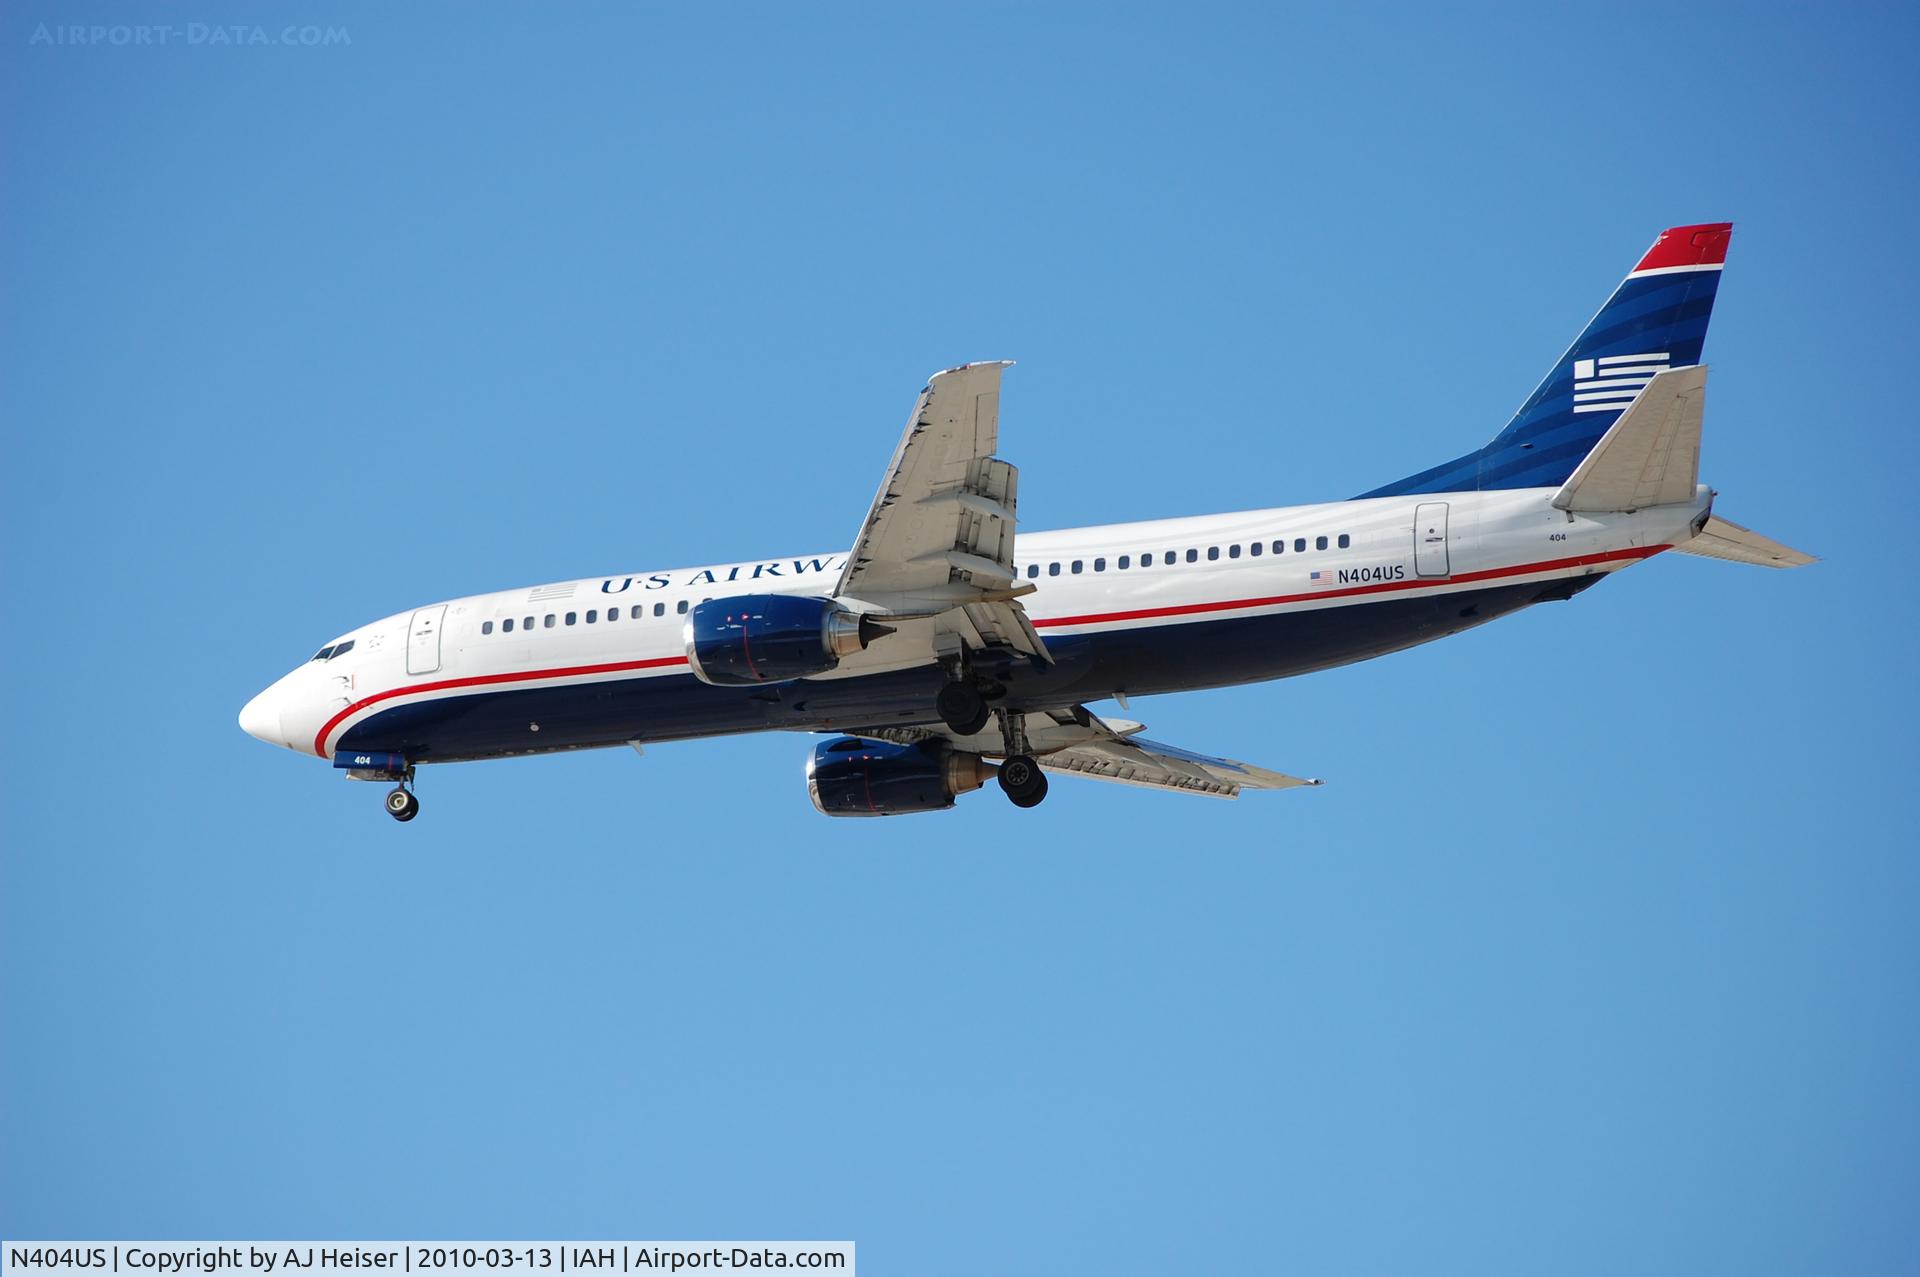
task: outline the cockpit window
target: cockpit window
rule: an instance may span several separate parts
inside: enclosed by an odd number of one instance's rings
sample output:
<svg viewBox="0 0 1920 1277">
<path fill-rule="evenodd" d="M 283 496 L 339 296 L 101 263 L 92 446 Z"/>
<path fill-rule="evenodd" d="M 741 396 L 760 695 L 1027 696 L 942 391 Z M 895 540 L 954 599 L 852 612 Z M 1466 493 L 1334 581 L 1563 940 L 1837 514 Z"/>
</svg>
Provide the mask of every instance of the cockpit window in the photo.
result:
<svg viewBox="0 0 1920 1277">
<path fill-rule="evenodd" d="M 330 645 L 322 648 L 310 659 L 313 661 L 328 661 L 346 653 L 354 647 L 354 640 L 348 640 L 334 645 Z"/>
<path fill-rule="evenodd" d="M 335 645 L 329 660 L 337 658 L 345 654 L 353 648 L 355 644 L 353 640 L 349 640 Z"/>
<path fill-rule="evenodd" d="M 314 661 L 323 661 L 329 659 L 335 650 L 333 646 L 329 645 L 320 649 L 311 659 Z"/>
</svg>

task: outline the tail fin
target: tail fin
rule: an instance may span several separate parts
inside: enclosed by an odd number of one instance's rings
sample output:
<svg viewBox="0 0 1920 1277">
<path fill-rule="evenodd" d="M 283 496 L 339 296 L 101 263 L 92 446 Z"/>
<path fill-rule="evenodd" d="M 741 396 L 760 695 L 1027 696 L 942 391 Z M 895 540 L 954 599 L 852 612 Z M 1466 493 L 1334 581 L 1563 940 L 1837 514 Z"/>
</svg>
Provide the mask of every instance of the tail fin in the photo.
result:
<svg viewBox="0 0 1920 1277">
<path fill-rule="evenodd" d="M 1660 371 L 1699 363 L 1731 231 L 1730 222 L 1676 227 L 1663 232 L 1498 436 L 1478 450 L 1361 495 L 1365 497 L 1554 486 L 1564 483 L 1639 391 Z"/>
</svg>

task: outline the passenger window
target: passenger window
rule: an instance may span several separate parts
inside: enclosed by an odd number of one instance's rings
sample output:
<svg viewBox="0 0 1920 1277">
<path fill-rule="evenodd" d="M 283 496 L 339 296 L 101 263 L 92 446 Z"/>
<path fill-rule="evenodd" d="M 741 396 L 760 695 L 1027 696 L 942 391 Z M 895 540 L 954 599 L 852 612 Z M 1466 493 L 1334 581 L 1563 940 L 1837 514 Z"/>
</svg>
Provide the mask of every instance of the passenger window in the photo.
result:
<svg viewBox="0 0 1920 1277">
<path fill-rule="evenodd" d="M 633 605 L 629 611 L 629 619 L 635 620 L 642 619 L 645 610 L 643 605 Z"/>
<path fill-rule="evenodd" d="M 1327 537 L 1323 535 L 1315 538 L 1315 549 L 1321 551 L 1328 549 L 1329 542 Z"/>
<path fill-rule="evenodd" d="M 492 620 L 482 622 L 481 632 L 484 636 L 492 634 L 494 626 Z"/>
<path fill-rule="evenodd" d="M 1120 555 L 1117 561 L 1117 570 L 1127 570 L 1130 566 L 1130 555 Z"/>
<path fill-rule="evenodd" d="M 1275 540 L 1272 544 L 1272 554 L 1279 555 L 1285 552 L 1285 540 Z"/>
<path fill-rule="evenodd" d="M 1058 576 L 1060 573 L 1060 564 L 1057 562 L 1053 562 L 1048 565 L 1048 576 Z"/>
<path fill-rule="evenodd" d="M 1263 551 L 1263 543 L 1257 542 L 1249 543 L 1248 552 L 1251 557 L 1260 557 Z"/>
<path fill-rule="evenodd" d="M 1338 546 L 1343 549 L 1348 548 L 1351 543 L 1349 534 L 1340 534 L 1338 537 Z"/>
<path fill-rule="evenodd" d="M 1036 563 L 1026 565 L 1026 576 L 1030 579 L 1039 577 L 1039 565 Z"/>
<path fill-rule="evenodd" d="M 1194 548 L 1189 548 L 1186 552 L 1186 561 L 1190 564 L 1198 561 L 1198 551 Z"/>
<path fill-rule="evenodd" d="M 676 608 L 676 612 L 680 614 L 685 614 L 689 609 L 689 600 L 683 599 L 678 601 Z"/>
<path fill-rule="evenodd" d="M 585 619 L 586 623 L 591 624 L 596 623 L 598 619 L 598 615 L 597 610 L 589 610 L 586 614 Z"/>
<path fill-rule="evenodd" d="M 1071 562 L 1071 574 L 1080 574 L 1083 570 L 1083 561 L 1079 560 L 1075 560 Z"/>
<path fill-rule="evenodd" d="M 528 616 L 523 619 L 522 624 L 523 630 L 530 630 L 535 627 L 535 617 Z"/>
<path fill-rule="evenodd" d="M 1293 548 L 1296 553 L 1304 553 L 1307 547 L 1307 543 L 1305 538 L 1295 538 Z"/>
<path fill-rule="evenodd" d="M 579 614 L 573 612 L 569 612 L 565 614 L 565 625 L 570 626 L 575 625 Z"/>
<path fill-rule="evenodd" d="M 512 633 L 515 627 L 515 620 L 512 618 L 507 618 L 502 623 L 502 629 L 503 633 Z"/>
<path fill-rule="evenodd" d="M 617 621 L 620 617 L 620 610 L 617 608 L 609 608 L 606 613 L 606 620 L 609 622 Z"/>
<path fill-rule="evenodd" d="M 1240 557 L 1241 553 L 1241 547 L 1237 544 L 1229 546 L 1228 555 L 1229 559 L 1236 559 Z"/>
<path fill-rule="evenodd" d="M 1168 550 L 1163 557 L 1163 561 L 1166 566 L 1174 566 L 1177 561 L 1177 552 L 1173 550 Z"/>
<path fill-rule="evenodd" d="M 1220 557 L 1220 551 L 1218 546 L 1213 546 L 1208 548 L 1207 553 L 1207 559 L 1210 561 L 1218 561 Z"/>
<path fill-rule="evenodd" d="M 555 614 L 546 614 L 542 625 L 546 628 L 554 628 L 557 619 Z"/>
<path fill-rule="evenodd" d="M 1154 561 L 1154 557 L 1152 552 L 1144 552 L 1140 558 L 1140 563 L 1143 568 L 1152 566 Z"/>
<path fill-rule="evenodd" d="M 664 602 L 658 602 L 654 605 L 653 612 L 654 616 L 659 617 L 664 616 L 666 610 Z"/>
<path fill-rule="evenodd" d="M 1102 557 L 1094 559 L 1093 569 L 1096 573 L 1105 571 L 1106 567 L 1106 560 Z"/>
</svg>

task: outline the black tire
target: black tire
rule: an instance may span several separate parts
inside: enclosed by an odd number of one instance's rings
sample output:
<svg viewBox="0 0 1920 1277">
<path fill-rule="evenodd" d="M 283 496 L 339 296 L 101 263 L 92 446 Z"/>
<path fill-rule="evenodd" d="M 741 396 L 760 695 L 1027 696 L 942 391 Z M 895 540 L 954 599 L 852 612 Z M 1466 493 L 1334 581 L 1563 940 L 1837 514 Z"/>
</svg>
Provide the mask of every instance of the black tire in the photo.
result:
<svg viewBox="0 0 1920 1277">
<path fill-rule="evenodd" d="M 998 784 L 1017 807 L 1028 808 L 1036 806 L 1047 796 L 1048 784 L 1046 776 L 1032 756 L 1016 755 L 1002 762 L 998 775 Z"/>
<path fill-rule="evenodd" d="M 404 789 L 396 788 L 387 795 L 385 802 L 387 813 L 397 821 L 404 823 L 413 820 L 419 811 L 419 803 L 416 797 Z"/>
<path fill-rule="evenodd" d="M 984 698 L 972 683 L 952 682 L 944 685 L 936 699 L 936 709 L 943 722 L 957 734 L 969 737 L 983 730 L 992 715 Z"/>
</svg>

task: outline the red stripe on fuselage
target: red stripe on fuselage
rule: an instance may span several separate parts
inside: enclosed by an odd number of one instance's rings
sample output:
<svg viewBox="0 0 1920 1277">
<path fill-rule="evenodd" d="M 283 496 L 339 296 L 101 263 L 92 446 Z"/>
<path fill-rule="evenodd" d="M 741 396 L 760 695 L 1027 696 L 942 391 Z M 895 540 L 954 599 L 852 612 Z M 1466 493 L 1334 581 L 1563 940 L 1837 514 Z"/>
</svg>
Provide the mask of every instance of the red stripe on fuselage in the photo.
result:
<svg viewBox="0 0 1920 1277">
<path fill-rule="evenodd" d="M 1304 601 L 1340 598 L 1470 582 L 1644 558 L 1672 547 L 1663 544 L 1481 571 L 1440 578 L 1420 578 L 1337 589 L 1250 599 L 1242 599 L 1033 620 L 1035 628 L 1071 626 L 1265 607 Z"/>
<path fill-rule="evenodd" d="M 1042 619 L 1031 622 L 1037 629 L 1211 613 L 1451 585 L 1646 558 L 1672 547 L 1662 544 L 1479 571 L 1442 578 L 1421 578 L 1314 592 Z M 689 664 L 685 655 L 636 661 L 472 676 L 393 688 L 365 697 L 335 714 L 316 735 L 313 748 L 318 757 L 327 757 L 326 740 L 342 722 L 365 708 L 399 696 L 453 689 L 658 668 Z"/>
</svg>

